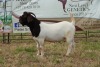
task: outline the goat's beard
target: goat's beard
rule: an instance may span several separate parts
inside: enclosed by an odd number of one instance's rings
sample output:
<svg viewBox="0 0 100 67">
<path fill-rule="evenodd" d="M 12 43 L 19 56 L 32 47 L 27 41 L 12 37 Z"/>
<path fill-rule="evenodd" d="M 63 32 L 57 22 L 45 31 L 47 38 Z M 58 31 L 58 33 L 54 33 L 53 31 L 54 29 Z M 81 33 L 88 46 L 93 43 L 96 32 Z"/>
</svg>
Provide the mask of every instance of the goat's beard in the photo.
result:
<svg viewBox="0 0 100 67">
<path fill-rule="evenodd" d="M 18 22 L 23 26 L 24 26 L 26 25 L 22 22 Z"/>
<path fill-rule="evenodd" d="M 23 27 L 25 25 L 24 20 L 23 22 L 21 18 L 20 17 L 19 22 Z"/>
</svg>

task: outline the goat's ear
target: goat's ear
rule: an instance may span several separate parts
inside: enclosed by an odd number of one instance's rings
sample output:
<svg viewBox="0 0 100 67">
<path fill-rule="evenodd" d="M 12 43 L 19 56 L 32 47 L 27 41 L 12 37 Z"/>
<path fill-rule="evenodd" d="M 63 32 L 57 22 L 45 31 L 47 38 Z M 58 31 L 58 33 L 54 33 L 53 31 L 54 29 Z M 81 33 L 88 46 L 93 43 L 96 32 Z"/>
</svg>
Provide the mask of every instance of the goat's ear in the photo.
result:
<svg viewBox="0 0 100 67">
<path fill-rule="evenodd" d="M 28 12 L 23 12 L 23 15 L 21 15 L 25 18 L 27 18 L 29 14 Z"/>
<path fill-rule="evenodd" d="M 23 15 L 26 15 L 27 14 L 26 10 L 24 13 L 23 11 Z"/>
<path fill-rule="evenodd" d="M 32 16 L 28 16 L 27 19 L 28 23 L 32 22 L 33 21 L 33 17 Z"/>
</svg>

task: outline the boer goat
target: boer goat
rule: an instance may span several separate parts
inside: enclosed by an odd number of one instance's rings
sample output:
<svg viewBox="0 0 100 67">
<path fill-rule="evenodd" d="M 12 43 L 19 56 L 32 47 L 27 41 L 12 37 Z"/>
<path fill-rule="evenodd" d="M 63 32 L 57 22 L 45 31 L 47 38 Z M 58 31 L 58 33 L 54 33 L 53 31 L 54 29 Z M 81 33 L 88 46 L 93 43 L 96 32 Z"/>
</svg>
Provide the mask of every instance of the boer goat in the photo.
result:
<svg viewBox="0 0 100 67">
<path fill-rule="evenodd" d="M 47 24 L 49 23 L 39 21 L 36 17 L 34 13 L 28 12 L 23 12 L 23 15 L 19 17 L 19 22 L 23 25 L 21 26 L 27 25 L 29 28 L 32 34 L 34 40 L 36 41 L 38 50 L 37 55 L 43 56 L 44 54 L 44 42 L 45 40 L 52 41 L 59 41 L 63 39 L 64 37 L 66 40 L 69 45 L 68 44 L 68 49 L 66 54 L 68 57 L 71 52 L 73 48 L 74 49 L 75 44 L 74 43 L 75 26 L 75 19 L 74 19 L 72 14 L 70 12 L 71 18 L 72 21 L 70 22 L 66 21 L 58 22 L 60 23 Z"/>
</svg>

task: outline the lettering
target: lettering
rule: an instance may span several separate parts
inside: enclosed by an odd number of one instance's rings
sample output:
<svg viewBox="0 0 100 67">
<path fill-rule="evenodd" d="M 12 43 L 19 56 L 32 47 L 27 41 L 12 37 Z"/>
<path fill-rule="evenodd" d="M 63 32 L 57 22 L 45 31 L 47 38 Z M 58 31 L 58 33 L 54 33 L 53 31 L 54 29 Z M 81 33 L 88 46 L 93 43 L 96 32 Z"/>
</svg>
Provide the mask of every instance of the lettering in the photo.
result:
<svg viewBox="0 0 100 67">
<path fill-rule="evenodd" d="M 96 29 L 100 28 L 100 24 L 99 21 L 95 20 L 86 20 L 88 21 L 83 21 L 81 25 L 84 29 Z"/>
</svg>

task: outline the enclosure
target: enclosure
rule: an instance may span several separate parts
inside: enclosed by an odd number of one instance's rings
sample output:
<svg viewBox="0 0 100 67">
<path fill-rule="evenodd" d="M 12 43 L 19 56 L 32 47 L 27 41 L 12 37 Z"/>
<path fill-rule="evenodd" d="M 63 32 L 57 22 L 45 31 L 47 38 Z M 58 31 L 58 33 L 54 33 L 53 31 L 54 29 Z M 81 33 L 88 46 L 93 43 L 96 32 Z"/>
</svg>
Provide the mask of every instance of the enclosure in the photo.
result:
<svg viewBox="0 0 100 67">
<path fill-rule="evenodd" d="M 46 1 L 40 0 L 0 0 L 0 67 L 100 67 L 100 8 L 100 2 L 97 0 L 44 0 Z M 76 44 L 75 48 L 75 52 L 69 56 L 67 56 L 65 55 L 68 45 L 66 45 L 65 41 L 55 42 L 51 42 L 45 41 L 44 49 L 45 53 L 44 57 L 40 57 L 36 55 L 37 51 L 37 47 L 35 42 L 32 37 L 32 36 L 28 27 L 22 27 L 19 22 L 19 16 L 21 16 L 22 15 L 24 11 L 33 12 L 40 21 L 50 22 L 69 21 L 70 23 L 70 12 L 72 12 L 74 17 L 76 21 L 75 26 L 77 30 L 75 34 L 75 44 Z"/>
<path fill-rule="evenodd" d="M 45 56 L 42 58 L 38 57 L 36 54 L 37 50 L 36 48 L 36 44 L 32 38 L 31 34 L 27 33 L 25 34 L 19 33 L 21 34 L 1 34 L 0 41 L 0 66 L 3 67 L 99 67 L 100 65 L 100 31 L 78 31 L 77 33 L 76 31 L 75 40 L 76 45 L 75 49 L 75 53 L 68 57 L 65 56 L 66 51 L 67 47 L 67 46 L 64 41 L 58 42 L 45 42 Z"/>
</svg>

